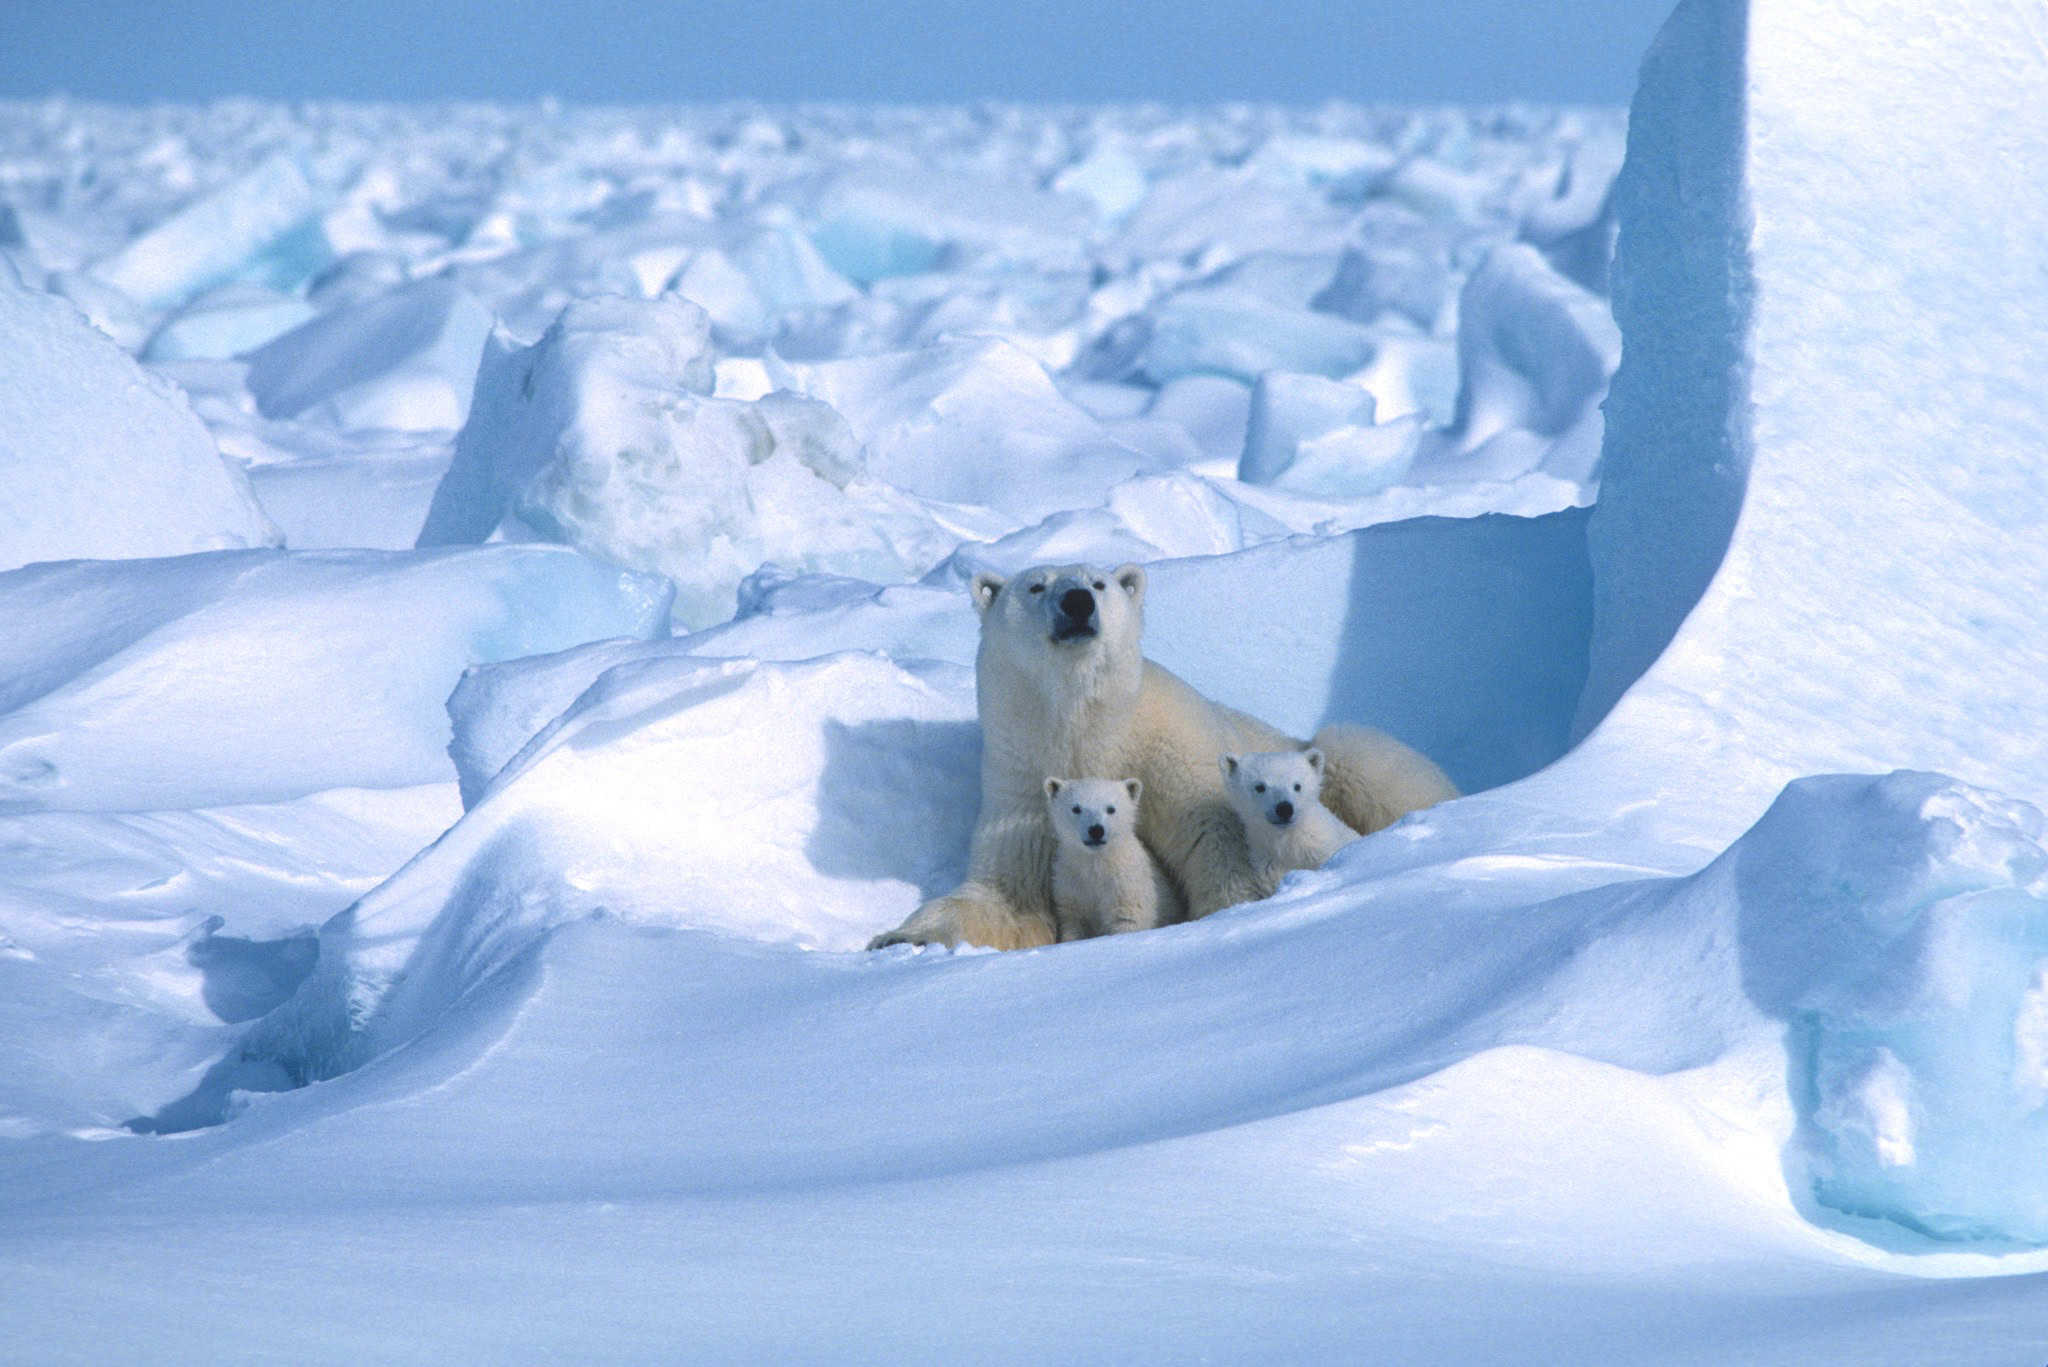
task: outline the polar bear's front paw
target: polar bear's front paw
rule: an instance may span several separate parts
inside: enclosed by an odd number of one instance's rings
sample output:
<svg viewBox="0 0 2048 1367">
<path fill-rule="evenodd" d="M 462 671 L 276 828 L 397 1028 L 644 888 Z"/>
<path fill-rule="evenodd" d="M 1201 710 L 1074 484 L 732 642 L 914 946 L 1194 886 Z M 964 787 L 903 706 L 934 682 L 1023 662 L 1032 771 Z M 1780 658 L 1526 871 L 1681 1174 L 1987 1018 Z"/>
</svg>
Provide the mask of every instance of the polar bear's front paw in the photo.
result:
<svg viewBox="0 0 2048 1367">
<path fill-rule="evenodd" d="M 872 951 L 899 945 L 919 946 L 927 944 L 938 944 L 950 947 L 955 944 L 954 938 L 943 932 L 924 932 L 908 925 L 872 938 L 865 948 Z"/>
</svg>

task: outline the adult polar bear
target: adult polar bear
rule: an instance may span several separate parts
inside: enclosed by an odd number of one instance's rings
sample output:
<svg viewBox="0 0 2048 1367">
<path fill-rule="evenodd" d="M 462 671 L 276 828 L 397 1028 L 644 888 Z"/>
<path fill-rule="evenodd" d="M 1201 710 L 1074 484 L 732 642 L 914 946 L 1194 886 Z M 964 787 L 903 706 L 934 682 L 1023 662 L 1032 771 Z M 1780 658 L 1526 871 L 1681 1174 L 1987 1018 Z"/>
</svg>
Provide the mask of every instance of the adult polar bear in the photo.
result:
<svg viewBox="0 0 2048 1367">
<path fill-rule="evenodd" d="M 981 621 L 977 668 L 978 711 L 983 734 L 981 810 L 971 844 L 967 880 L 952 892 L 927 902 L 896 929 L 871 940 L 870 949 L 898 943 L 972 943 L 1006 949 L 1054 943 L 1057 934 L 1050 893 L 1055 840 L 1043 799 L 1047 776 L 1134 776 L 1144 783 L 1138 835 L 1184 892 L 1191 919 L 1260 896 L 1242 826 L 1228 801 L 1218 759 L 1226 752 L 1270 751 L 1304 744 L 1241 712 L 1211 701 L 1140 653 L 1146 572 L 1135 564 L 1104 572 L 1085 565 L 1037 566 L 1010 579 L 977 573 L 970 591 Z M 1458 793 L 1430 760 L 1386 734 L 1360 726 L 1332 724 L 1313 739 L 1325 755 L 1324 803 L 1362 834 Z"/>
</svg>

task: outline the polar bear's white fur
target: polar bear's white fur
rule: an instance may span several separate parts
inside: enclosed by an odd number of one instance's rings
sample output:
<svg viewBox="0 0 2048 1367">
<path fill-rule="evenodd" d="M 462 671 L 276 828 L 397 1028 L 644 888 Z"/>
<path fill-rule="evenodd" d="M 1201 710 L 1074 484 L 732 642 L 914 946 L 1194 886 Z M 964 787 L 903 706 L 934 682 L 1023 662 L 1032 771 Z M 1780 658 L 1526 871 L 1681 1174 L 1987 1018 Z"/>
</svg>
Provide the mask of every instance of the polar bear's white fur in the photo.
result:
<svg viewBox="0 0 2048 1367">
<path fill-rule="evenodd" d="M 1142 798 L 1142 784 L 1138 779 L 1108 780 L 1049 777 L 1045 784 L 1047 811 L 1056 837 L 1052 889 L 1058 940 L 1062 942 L 1156 927 L 1182 919 L 1178 893 L 1137 835 L 1137 816 Z"/>
<path fill-rule="evenodd" d="M 1302 743 L 1243 713 L 1208 700 L 1170 672 L 1144 659 L 1140 647 L 1146 572 L 1134 564 L 1107 571 L 1084 565 L 1038 566 L 1010 578 L 976 574 L 970 591 L 981 621 L 976 688 L 983 741 L 981 807 L 962 886 L 921 906 L 903 924 L 870 944 L 970 942 L 1005 949 L 1050 943 L 1058 934 L 1051 893 L 1053 839 L 1043 797 L 1044 780 L 1057 775 L 1130 775 L 1144 785 L 1138 834 L 1181 892 L 1191 918 L 1260 896 L 1242 826 L 1229 804 L 1218 762 L 1223 753 L 1299 748 Z M 1356 725 L 1326 726 L 1314 740 L 1326 757 L 1325 802 L 1361 833 L 1378 830 L 1407 812 L 1456 795 L 1456 789 L 1430 760 L 1385 734 Z"/>
<path fill-rule="evenodd" d="M 1360 837 L 1321 802 L 1324 755 L 1313 745 L 1309 749 L 1221 756 L 1220 765 L 1229 798 L 1245 829 L 1254 874 L 1264 895 L 1270 896 L 1286 873 L 1294 870 L 1318 868 L 1343 846 Z"/>
</svg>

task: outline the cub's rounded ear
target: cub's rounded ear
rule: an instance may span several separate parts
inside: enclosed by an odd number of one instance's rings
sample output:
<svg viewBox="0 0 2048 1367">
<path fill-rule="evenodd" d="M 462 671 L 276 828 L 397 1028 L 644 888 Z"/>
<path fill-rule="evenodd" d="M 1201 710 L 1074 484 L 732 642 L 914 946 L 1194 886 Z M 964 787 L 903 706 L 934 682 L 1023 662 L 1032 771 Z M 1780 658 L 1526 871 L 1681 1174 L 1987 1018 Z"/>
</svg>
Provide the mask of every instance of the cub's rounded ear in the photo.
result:
<svg viewBox="0 0 2048 1367">
<path fill-rule="evenodd" d="M 1045 781 L 1044 790 L 1047 797 L 1056 798 L 1063 786 L 1062 780 L 1055 777 L 1048 777 Z"/>
<path fill-rule="evenodd" d="M 1114 579 L 1134 603 L 1142 603 L 1147 583 L 1147 574 L 1143 567 L 1132 562 L 1119 567 L 1114 572 Z"/>
<path fill-rule="evenodd" d="M 1304 756 L 1311 769 L 1320 776 L 1324 771 L 1324 756 L 1320 749 L 1315 747 L 1310 747 L 1304 752 Z"/>
<path fill-rule="evenodd" d="M 985 614 L 992 605 L 1007 581 L 1005 577 L 985 571 L 974 574 L 971 584 L 971 594 L 974 605 L 978 613 Z"/>
<path fill-rule="evenodd" d="M 1219 757 L 1219 766 L 1224 777 L 1230 779 L 1235 777 L 1239 768 L 1239 757 L 1233 754 L 1226 754 Z"/>
<path fill-rule="evenodd" d="M 1141 780 L 1132 778 L 1125 780 L 1124 787 L 1132 801 L 1136 802 L 1140 799 L 1143 787 Z"/>
</svg>

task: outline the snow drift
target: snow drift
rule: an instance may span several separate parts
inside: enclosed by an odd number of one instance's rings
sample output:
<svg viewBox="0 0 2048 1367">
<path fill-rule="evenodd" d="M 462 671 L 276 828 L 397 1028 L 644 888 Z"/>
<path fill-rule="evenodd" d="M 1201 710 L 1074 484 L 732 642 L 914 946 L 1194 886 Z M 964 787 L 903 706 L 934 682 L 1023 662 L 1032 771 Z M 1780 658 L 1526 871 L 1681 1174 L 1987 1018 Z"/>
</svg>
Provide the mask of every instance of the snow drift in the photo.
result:
<svg viewBox="0 0 2048 1367">
<path fill-rule="evenodd" d="M 0 646 L 0 810 L 146 810 L 279 801 L 335 787 L 399 787 L 450 778 L 444 700 L 465 667 L 606 637 L 665 634 L 668 586 L 554 547 L 494 547 L 465 552 L 244 552 L 155 561 L 65 562 L 0 574 L 0 614 L 15 625 Z M 292 629 L 308 619 L 323 624 L 317 633 Z"/>
</svg>

